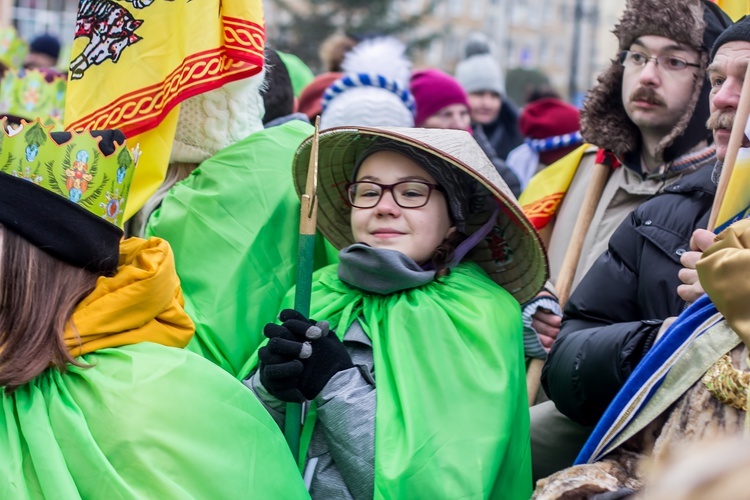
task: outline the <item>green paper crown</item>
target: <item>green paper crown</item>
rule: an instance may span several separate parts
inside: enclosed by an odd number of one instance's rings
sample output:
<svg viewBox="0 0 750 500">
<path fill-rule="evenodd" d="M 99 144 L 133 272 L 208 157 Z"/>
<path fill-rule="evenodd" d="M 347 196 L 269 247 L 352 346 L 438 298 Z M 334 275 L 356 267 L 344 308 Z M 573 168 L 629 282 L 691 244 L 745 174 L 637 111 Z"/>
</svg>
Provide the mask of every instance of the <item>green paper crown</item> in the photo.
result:
<svg viewBox="0 0 750 500">
<path fill-rule="evenodd" d="M 54 125 L 54 131 L 63 131 L 62 125 L 67 85 L 67 81 L 64 76 L 41 71 L 37 69 L 30 70 L 8 71 L 0 82 L 0 115 L 9 115 L 30 121 L 39 118 L 47 125 Z"/>
<path fill-rule="evenodd" d="M 25 123 L 10 136 L 3 130 L 0 134 L 0 172 L 25 180 L 65 198 L 95 215 L 117 226 L 122 227 L 124 208 L 129 192 L 135 168 L 133 157 L 125 145 L 115 145 L 115 151 L 109 155 L 103 154 L 98 146 L 102 137 L 94 137 L 89 132 L 73 133 L 68 141 L 58 145 L 50 134 L 52 127 L 46 127 L 39 120 L 29 123 Z"/>
<path fill-rule="evenodd" d="M 7 28 L 0 28 L 0 63 L 11 69 L 21 68 L 27 52 L 27 47 L 25 43 L 18 35 L 16 31 L 12 26 Z"/>
</svg>

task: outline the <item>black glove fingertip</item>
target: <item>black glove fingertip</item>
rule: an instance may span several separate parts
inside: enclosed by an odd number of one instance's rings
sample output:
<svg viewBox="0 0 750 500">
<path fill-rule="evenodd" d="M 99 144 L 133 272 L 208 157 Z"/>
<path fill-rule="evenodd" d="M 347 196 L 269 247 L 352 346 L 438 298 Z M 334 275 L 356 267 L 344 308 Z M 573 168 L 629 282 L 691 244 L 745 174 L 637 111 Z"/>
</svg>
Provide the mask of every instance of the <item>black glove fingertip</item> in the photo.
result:
<svg viewBox="0 0 750 500">
<path fill-rule="evenodd" d="M 270 339 L 278 337 L 282 337 L 288 330 L 281 325 L 269 323 L 264 326 L 263 332 L 264 336 Z"/>
<path fill-rule="evenodd" d="M 292 359 L 298 358 L 303 348 L 303 342 L 295 340 L 289 340 L 278 337 L 270 340 L 267 345 L 269 351 L 275 354 L 287 357 L 287 358 Z"/>
<path fill-rule="evenodd" d="M 283 322 L 290 320 L 296 320 L 306 322 L 308 321 L 307 318 L 297 311 L 293 309 L 286 309 L 281 311 L 279 315 L 279 319 Z"/>
</svg>

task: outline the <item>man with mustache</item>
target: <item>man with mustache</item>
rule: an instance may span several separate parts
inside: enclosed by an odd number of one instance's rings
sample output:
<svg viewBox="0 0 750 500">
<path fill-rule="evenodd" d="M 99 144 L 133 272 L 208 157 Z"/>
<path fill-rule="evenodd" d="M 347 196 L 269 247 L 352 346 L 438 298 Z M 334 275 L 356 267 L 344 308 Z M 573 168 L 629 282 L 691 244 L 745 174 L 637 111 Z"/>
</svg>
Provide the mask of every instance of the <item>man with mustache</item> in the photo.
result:
<svg viewBox="0 0 750 500">
<path fill-rule="evenodd" d="M 710 178 L 716 155 L 705 126 L 709 113 L 708 99 L 710 87 L 705 79 L 709 49 L 730 20 L 715 4 L 705 0 L 675 1 L 631 0 L 615 30 L 621 50 L 612 66 L 599 77 L 599 83 L 590 93 L 581 115 L 583 137 L 595 146 L 584 152 L 563 200 L 548 227 L 551 275 L 556 278 L 596 162 L 612 166 L 583 245 L 563 326 L 558 336 L 559 319 L 539 309 L 532 323 L 547 349 L 555 341 L 541 377 L 546 394 L 553 400 L 531 408 L 532 449 L 535 479 L 569 466 L 610 400 L 655 340 L 666 318 L 677 315 L 685 305 L 677 293 L 680 256 L 688 250 L 691 231 L 706 224 L 714 190 Z M 658 209 L 644 213 L 642 204 L 660 192 Z"/>
<path fill-rule="evenodd" d="M 682 283 L 678 293 L 686 302 L 697 302 L 675 320 L 675 327 L 656 340 L 649 357 L 637 366 L 599 423 L 577 459 L 578 465 L 539 482 L 534 498 L 586 498 L 588 492 L 615 492 L 607 498 L 621 498 L 657 478 L 680 451 L 688 447 L 697 449 L 709 441 L 741 438 L 745 432 L 750 382 L 747 357 L 750 344 L 750 279 L 750 218 L 732 225 L 717 236 L 703 229 L 696 230 L 692 239 L 693 251 L 684 253 L 681 259 L 685 267 L 679 273 Z M 726 156 L 730 134 L 750 56 L 750 17 L 746 16 L 721 34 L 711 50 L 711 62 L 707 71 L 711 88 L 710 101 L 711 116 L 707 123 L 713 134 L 717 160 L 714 181 Z M 664 194 L 642 205 L 635 214 L 655 215 L 669 194 Z M 686 486 L 694 492 L 711 482 L 699 472 L 696 477 L 686 478 Z M 651 498 L 647 485 L 638 498 Z M 673 490 L 674 498 L 689 498 L 687 494 Z M 715 469 L 714 464 L 704 463 L 705 470 Z M 586 287 L 586 277 L 576 293 Z M 741 495 L 735 489 L 733 499 Z"/>
</svg>

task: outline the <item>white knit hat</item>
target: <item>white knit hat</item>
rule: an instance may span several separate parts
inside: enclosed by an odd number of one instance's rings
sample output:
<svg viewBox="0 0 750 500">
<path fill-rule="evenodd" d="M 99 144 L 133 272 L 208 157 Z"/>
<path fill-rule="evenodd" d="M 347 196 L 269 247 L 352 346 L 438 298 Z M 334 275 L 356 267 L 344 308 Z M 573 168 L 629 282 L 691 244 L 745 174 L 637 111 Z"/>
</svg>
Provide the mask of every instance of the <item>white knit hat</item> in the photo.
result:
<svg viewBox="0 0 750 500">
<path fill-rule="evenodd" d="M 190 98 L 181 103 L 177 127 L 170 157 L 170 162 L 199 163 L 211 157 L 220 150 L 241 140 L 253 133 L 263 129 L 262 119 L 265 111 L 260 89 L 264 81 L 265 70 L 249 78 L 226 84 L 219 88 Z"/>
<path fill-rule="evenodd" d="M 501 95 L 505 95 L 505 79 L 498 63 L 492 54 L 489 43 L 483 35 L 475 33 L 471 35 L 465 49 L 466 58 L 456 66 L 455 77 L 467 93 L 491 91 Z"/>
<path fill-rule="evenodd" d="M 405 55 L 405 46 L 393 37 L 381 37 L 364 41 L 348 52 L 342 64 L 344 75 L 329 87 L 323 97 L 323 111 L 321 115 L 321 129 L 350 125 L 363 126 L 386 126 L 413 127 L 415 105 L 413 97 L 408 89 L 411 64 Z"/>
</svg>

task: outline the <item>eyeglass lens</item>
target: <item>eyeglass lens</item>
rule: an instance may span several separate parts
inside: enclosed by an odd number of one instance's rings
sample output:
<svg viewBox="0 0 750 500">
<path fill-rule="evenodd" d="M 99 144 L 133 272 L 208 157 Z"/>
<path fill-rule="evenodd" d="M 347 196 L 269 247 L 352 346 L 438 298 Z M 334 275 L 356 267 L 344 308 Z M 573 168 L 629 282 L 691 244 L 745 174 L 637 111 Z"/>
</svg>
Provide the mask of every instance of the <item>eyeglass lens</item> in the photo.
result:
<svg viewBox="0 0 750 500">
<path fill-rule="evenodd" d="M 655 57 L 651 57 L 639 51 L 623 51 L 622 62 L 623 66 L 638 67 L 644 67 L 651 59 L 655 60 L 658 66 L 668 70 L 682 70 L 690 66 L 697 66 L 696 64 L 690 63 L 686 60 L 678 56 L 667 54 L 660 55 Z"/>
<path fill-rule="evenodd" d="M 360 182 L 352 183 L 349 188 L 348 193 L 350 203 L 355 207 L 360 208 L 371 208 L 376 206 L 382 197 L 385 190 L 391 191 L 397 204 L 403 208 L 418 208 L 423 206 L 428 202 L 431 190 L 431 186 L 429 184 L 416 181 L 405 181 L 390 185 L 382 185 L 370 182 Z"/>
</svg>

